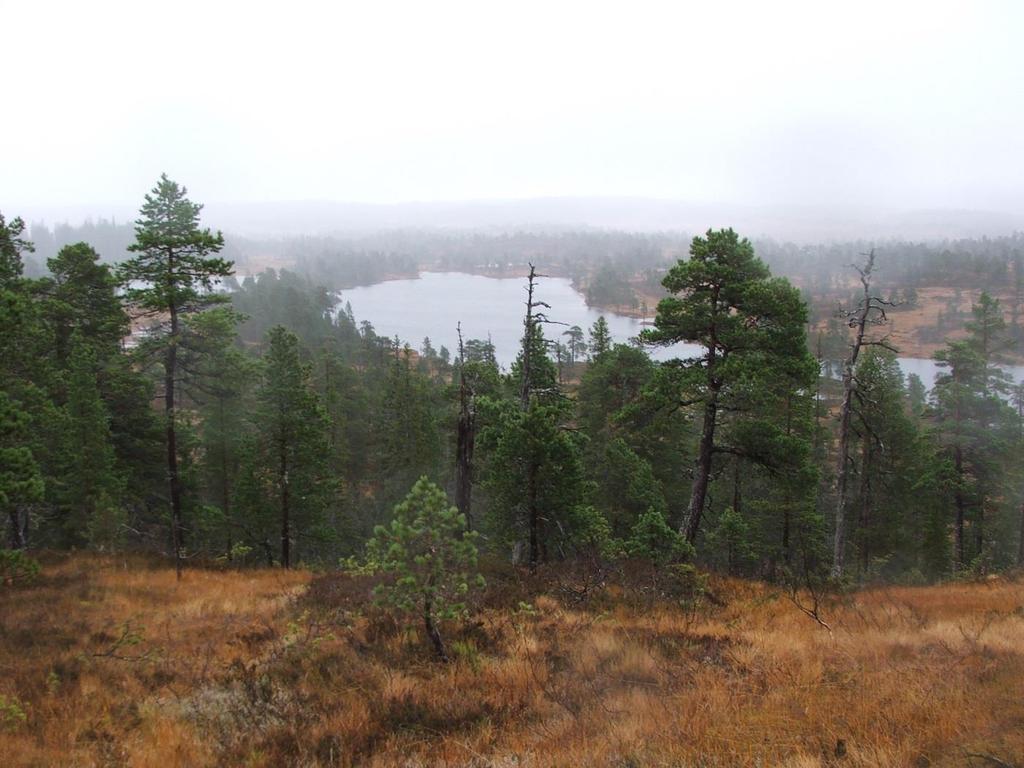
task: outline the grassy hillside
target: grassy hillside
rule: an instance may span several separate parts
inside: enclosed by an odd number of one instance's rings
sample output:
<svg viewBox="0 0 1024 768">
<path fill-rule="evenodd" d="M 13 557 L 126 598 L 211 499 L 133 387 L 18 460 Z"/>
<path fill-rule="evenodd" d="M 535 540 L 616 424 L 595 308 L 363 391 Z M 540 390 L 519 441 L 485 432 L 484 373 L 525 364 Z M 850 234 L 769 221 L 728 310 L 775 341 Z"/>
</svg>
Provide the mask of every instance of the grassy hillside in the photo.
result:
<svg viewBox="0 0 1024 768">
<path fill-rule="evenodd" d="M 314 766 L 347 765 L 396 766 L 916 766 L 1021 765 L 1024 750 L 1024 582 L 1007 580 L 923 588 L 884 588 L 826 600 L 820 608 L 821 627 L 779 588 L 711 577 L 708 597 L 642 571 L 608 574 L 554 568 L 531 579 L 498 564 L 487 567 L 489 584 L 469 623 L 445 627 L 458 660 L 447 666 L 434 662 L 417 626 L 405 629 L 370 604 L 368 579 L 305 572 L 189 570 L 178 585 L 172 569 L 144 560 L 78 555 L 47 559 L 35 586 L 0 588 L 0 762 L 6 766 Z"/>
</svg>

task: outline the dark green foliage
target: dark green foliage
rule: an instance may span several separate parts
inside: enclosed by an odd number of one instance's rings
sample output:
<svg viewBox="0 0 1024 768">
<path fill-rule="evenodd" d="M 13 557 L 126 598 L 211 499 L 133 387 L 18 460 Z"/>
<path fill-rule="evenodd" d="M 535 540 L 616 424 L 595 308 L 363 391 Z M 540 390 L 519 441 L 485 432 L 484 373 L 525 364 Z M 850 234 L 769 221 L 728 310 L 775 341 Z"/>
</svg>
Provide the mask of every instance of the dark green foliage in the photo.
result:
<svg viewBox="0 0 1024 768">
<path fill-rule="evenodd" d="M 922 521 L 914 516 L 911 511 L 927 514 L 926 499 L 933 499 L 937 490 L 928 470 L 929 456 L 933 449 L 922 434 L 910 410 L 908 396 L 895 354 L 880 347 L 869 347 L 859 359 L 856 371 L 857 395 L 854 413 L 854 439 L 851 443 L 851 460 L 856 470 L 855 481 L 851 488 L 852 541 L 861 578 L 874 578 L 922 567 L 923 552 L 918 534 Z"/>
<path fill-rule="evenodd" d="M 436 622 L 462 616 L 466 609 L 466 600 L 471 588 L 483 586 L 483 579 L 475 570 L 477 561 L 476 532 L 467 532 L 465 518 L 449 503 L 443 491 L 425 477 L 421 477 L 394 510 L 394 517 L 388 526 L 377 526 L 367 545 L 367 559 L 374 569 L 390 575 L 391 579 L 375 588 L 375 594 L 381 602 L 407 616 L 422 619 L 428 636 L 440 658 L 447 662 L 447 651 Z"/>
<path fill-rule="evenodd" d="M 566 346 L 569 356 L 569 362 L 573 364 L 582 359 L 587 350 L 587 345 L 584 339 L 584 331 L 578 326 L 573 326 L 562 334 L 567 338 Z"/>
<path fill-rule="evenodd" d="M 30 584 L 37 579 L 40 572 L 40 566 L 38 562 L 20 550 L 9 550 L 0 548 L 0 586 L 16 586 Z"/>
<path fill-rule="evenodd" d="M 595 322 L 590 330 L 589 348 L 593 358 L 596 359 L 611 348 L 611 340 L 610 331 L 603 314 Z"/>
<path fill-rule="evenodd" d="M 22 254 L 33 250 L 32 244 L 23 237 L 25 228 L 23 220 L 19 217 L 14 218 L 8 225 L 0 212 L 0 288 L 9 288 L 21 278 L 24 270 Z"/>
<path fill-rule="evenodd" d="M 344 313 L 332 314 L 336 299 L 329 291 L 297 274 L 286 270 L 267 269 L 257 277 L 247 277 L 230 298 L 236 309 L 246 318 L 239 331 L 244 342 L 259 343 L 269 330 L 278 325 L 286 327 L 297 335 L 304 346 L 310 349 L 318 349 L 327 339 L 334 338 L 347 342 L 353 342 L 358 336 L 353 318 Z"/>
<path fill-rule="evenodd" d="M 121 340 L 128 332 L 128 318 L 116 294 L 117 280 L 109 266 L 100 263 L 98 253 L 87 243 L 77 243 L 63 247 L 57 255 L 47 261 L 51 276 L 40 281 L 40 292 L 44 295 L 46 320 L 52 325 L 56 356 L 59 361 L 65 361 L 69 352 L 71 335 L 77 331 L 83 342 L 93 346 L 101 359 L 105 360 L 118 353 Z"/>
<path fill-rule="evenodd" d="M 952 500 L 953 538 L 953 571 L 962 572 L 972 567 L 983 571 L 995 565 L 1004 565 L 1016 560 L 1016 554 L 1008 544 L 1015 526 L 1009 519 L 1016 511 L 1016 502 L 1007 508 L 1006 501 L 1017 496 L 1015 489 L 1007 489 L 1004 484 L 1015 476 L 1007 470 L 1016 465 L 1013 449 L 1019 442 L 1019 416 L 1002 395 L 1010 390 L 1006 377 L 997 364 L 1008 343 L 999 303 L 984 294 L 972 310 L 973 320 L 967 323 L 969 338 L 950 342 L 935 357 L 947 371 L 939 376 L 932 397 L 933 434 L 948 468 L 946 473 L 948 493 Z"/>
<path fill-rule="evenodd" d="M 664 519 L 669 510 L 662 485 L 655 475 L 649 462 L 640 456 L 620 437 L 607 444 L 603 455 L 595 458 L 592 468 L 596 491 L 593 495 L 601 500 L 599 506 L 608 522 L 613 535 L 623 538 L 640 517 L 649 511 L 654 511 Z"/>
<path fill-rule="evenodd" d="M 156 186 L 146 197 L 135 226 L 136 241 L 128 248 L 135 255 L 121 265 L 119 276 L 126 286 L 123 298 L 134 307 L 160 315 L 158 331 L 142 349 L 159 353 L 163 368 L 165 435 L 172 546 L 180 579 L 185 544 L 184 539 L 182 485 L 178 464 L 180 459 L 177 441 L 176 389 L 181 373 L 178 356 L 183 339 L 183 319 L 222 299 L 212 292 L 215 280 L 231 275 L 232 263 L 215 256 L 223 247 L 223 237 L 199 226 L 201 206 L 186 198 L 187 190 L 163 174 Z"/>
<path fill-rule="evenodd" d="M 246 520 L 232 502 L 241 468 L 242 455 L 248 436 L 249 415 L 254 404 L 250 396 L 258 370 L 255 361 L 241 349 L 238 343 L 237 328 L 242 319 L 231 307 L 219 307 L 190 317 L 186 330 L 189 365 L 193 373 L 186 385 L 199 417 L 198 440 L 202 455 L 199 482 L 204 514 L 195 527 L 203 544 L 230 557 L 235 543 L 246 526 Z"/>
<path fill-rule="evenodd" d="M 297 336 L 282 327 L 275 327 L 268 334 L 260 385 L 257 391 L 253 424 L 255 436 L 244 469 L 245 483 L 239 493 L 242 510 L 256 546 L 276 539 L 280 545 L 280 563 L 287 568 L 300 559 L 295 555 L 299 542 L 313 551 L 330 533 L 323 525 L 323 517 L 330 495 L 327 473 L 328 424 L 322 406 L 311 384 L 310 367 L 301 361 Z M 276 528 L 280 535 L 276 537 L 271 532 Z"/>
<path fill-rule="evenodd" d="M 753 553 L 750 527 L 744 517 L 730 506 L 726 508 L 718 518 L 717 525 L 712 535 L 713 542 L 720 549 L 725 561 L 725 570 L 731 574 L 736 574 L 750 558 Z"/>
<path fill-rule="evenodd" d="M 652 508 L 638 516 L 626 541 L 625 549 L 628 555 L 649 560 L 658 565 L 686 560 L 693 556 L 694 550 L 684 537 L 668 525 L 662 513 Z"/>
<path fill-rule="evenodd" d="M 494 344 L 488 340 L 472 339 L 468 339 L 464 345 L 464 358 L 466 363 L 483 363 L 497 367 Z"/>
<path fill-rule="evenodd" d="M 654 327 L 642 333 L 648 343 L 667 344 L 685 342 L 701 346 L 701 354 L 669 364 L 681 402 L 701 409 L 702 422 L 690 499 L 682 528 L 689 542 L 696 540 L 705 506 L 716 455 L 727 452 L 765 466 L 787 457 L 779 448 L 794 441 L 775 420 L 764 417 L 772 401 L 811 386 L 817 367 L 807 350 L 805 330 L 806 308 L 798 291 L 782 278 L 771 278 L 767 266 L 755 256 L 751 243 L 730 230 L 711 231 L 693 240 L 689 260 L 676 263 L 662 283 L 673 296 L 660 301 Z"/>
<path fill-rule="evenodd" d="M 916 416 L 920 416 L 927 402 L 927 391 L 920 377 L 915 374 L 909 374 L 907 378 L 907 388 L 908 406 L 912 415 Z"/>
<path fill-rule="evenodd" d="M 490 525 L 496 538 L 507 546 L 530 541 L 532 535 L 536 535 L 539 559 L 568 556 L 573 550 L 573 512 L 587 503 L 588 487 L 583 471 L 581 439 L 577 434 L 562 427 L 563 421 L 569 414 L 562 403 L 546 404 L 534 400 L 524 413 L 513 402 L 488 400 L 481 403 L 484 426 L 480 434 L 480 442 L 484 450 L 483 480 L 491 499 Z"/>
<path fill-rule="evenodd" d="M 200 226 L 201 205 L 188 200 L 186 189 L 162 174 L 156 186 L 147 194 L 135 227 L 135 242 L 127 249 L 135 255 L 121 265 L 119 273 L 122 281 L 128 284 L 125 294 L 128 301 L 141 307 L 161 312 L 175 310 L 194 311 L 195 305 L 215 300 L 210 294 L 215 280 L 232 275 L 232 263 L 212 255 L 223 249 L 224 241 L 220 233 L 214 234 Z"/>
<path fill-rule="evenodd" d="M 29 414 L 22 409 L 4 392 L 0 391 L 0 512 L 9 520 L 12 548 L 19 549 L 25 545 L 24 525 L 21 510 L 22 506 L 38 500 L 42 497 L 44 489 L 43 477 L 28 442 L 27 429 L 30 421 Z"/>
<path fill-rule="evenodd" d="M 412 367 L 409 352 L 396 349 L 383 384 L 382 401 L 381 446 L 381 471 L 387 477 L 392 478 L 394 487 L 409 487 L 415 478 L 425 474 L 435 476 L 439 467 L 442 445 L 437 422 L 437 403 L 433 401 L 435 391 L 427 377 Z"/>
<path fill-rule="evenodd" d="M 34 263 L 21 221 L 0 219 L 0 498 L 7 537 L 15 546 L 167 549 L 166 523 L 177 515 L 188 554 L 242 562 L 324 563 L 361 550 L 366 540 L 404 542 L 386 583 L 410 588 L 387 599 L 422 618 L 428 560 L 416 560 L 427 531 L 524 562 L 585 558 L 589 566 L 622 555 L 650 560 L 664 581 L 699 582 L 690 564 L 776 581 L 797 573 L 816 578 L 826 564 L 835 457 L 835 361 L 845 356 L 848 329 L 825 313 L 850 291 L 839 270 L 865 248 L 858 244 L 801 248 L 769 243 L 753 246 L 727 229 L 692 240 L 690 258 L 672 265 L 687 244 L 676 235 L 566 234 L 453 237 L 424 234 L 261 243 L 258 248 L 295 258 L 296 270 L 269 270 L 238 282 L 230 277 L 222 238 L 199 226 L 200 208 L 164 177 L 143 206 L 132 251 L 128 226 L 32 227 L 41 244 Z M 930 396 L 916 376 L 904 383 L 893 355 L 867 347 L 856 365 L 857 391 L 849 449 L 848 575 L 852 579 L 918 581 L 1005 567 L 1024 559 L 1020 506 L 1024 397 L 1002 374 L 1010 342 L 1023 336 L 1020 237 L 947 246 L 887 245 L 883 294 L 907 301 L 933 279 L 967 288 L 1016 284 L 1006 306 L 983 293 L 968 314 L 953 296 L 934 338 L 966 329 L 967 339 L 949 343 L 940 355 L 946 370 Z M 426 338 L 417 361 L 403 340 L 383 337 L 348 309 L 336 311 L 338 288 L 438 259 L 451 269 L 484 261 L 499 270 L 542 253 L 601 302 L 631 304 L 630 283 L 669 290 L 647 342 L 682 341 L 701 346 L 698 356 L 659 366 L 639 347 L 613 344 L 603 317 L 588 330 L 561 326 L 552 345 L 541 330 L 560 308 L 543 305 L 543 282 L 523 327 L 523 346 L 508 375 L 501 374 L 490 340 L 468 339 L 456 359 Z M 428 634 L 436 645 L 441 617 L 459 614 L 465 569 L 448 559 L 451 589 L 431 602 Z M 439 487 L 415 480 L 424 475 L 455 491 L 481 538 L 468 539 Z M 131 354 L 122 349 L 129 315 L 152 331 Z M 826 374 L 820 379 L 805 346 L 809 301 L 816 353 Z M 109 264 L 128 255 L 119 277 L 130 281 L 122 303 Z M 768 265 L 801 276 L 802 293 L 769 274 Z M 467 474 L 455 471 L 467 445 L 459 430 L 475 439 Z M 415 482 L 394 523 L 380 531 Z"/>
<path fill-rule="evenodd" d="M 541 323 L 534 323 L 528 336 L 524 336 L 524 344 L 528 349 L 522 349 L 513 363 L 509 378 L 510 394 L 517 395 L 522 393 L 524 386 L 524 365 L 527 353 L 529 354 L 530 366 L 528 389 L 530 397 L 538 397 L 549 403 L 558 399 L 560 391 L 556 364 L 548 354 L 548 343 L 544 336 Z"/>
<path fill-rule="evenodd" d="M 121 504 L 124 482 L 117 470 L 116 459 L 110 431 L 110 418 L 97 386 L 97 363 L 95 350 L 84 341 L 83 334 L 76 330 L 70 339 L 66 442 L 62 455 L 65 462 L 57 496 L 61 499 L 63 538 L 65 545 L 88 544 L 98 549 L 113 549 L 124 535 L 123 526 L 126 520 Z"/>
</svg>

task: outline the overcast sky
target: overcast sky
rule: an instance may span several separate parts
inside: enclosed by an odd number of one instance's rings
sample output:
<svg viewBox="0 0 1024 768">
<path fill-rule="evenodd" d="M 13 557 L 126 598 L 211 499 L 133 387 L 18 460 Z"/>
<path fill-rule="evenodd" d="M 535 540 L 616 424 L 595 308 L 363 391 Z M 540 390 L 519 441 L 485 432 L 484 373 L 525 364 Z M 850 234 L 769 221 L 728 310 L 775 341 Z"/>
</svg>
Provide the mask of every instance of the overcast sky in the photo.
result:
<svg viewBox="0 0 1024 768">
<path fill-rule="evenodd" d="M 786 203 L 1020 210 L 1024 191 L 1024 2 L 665 2 L 442 2 L 189 2 L 0 0 L 4 104 L 0 127 L 0 211 L 14 216 L 19 206 L 85 203 L 136 204 L 164 170 L 202 201 L 315 200 L 385 202 L 584 195 L 636 196 L 749 204 Z"/>
</svg>

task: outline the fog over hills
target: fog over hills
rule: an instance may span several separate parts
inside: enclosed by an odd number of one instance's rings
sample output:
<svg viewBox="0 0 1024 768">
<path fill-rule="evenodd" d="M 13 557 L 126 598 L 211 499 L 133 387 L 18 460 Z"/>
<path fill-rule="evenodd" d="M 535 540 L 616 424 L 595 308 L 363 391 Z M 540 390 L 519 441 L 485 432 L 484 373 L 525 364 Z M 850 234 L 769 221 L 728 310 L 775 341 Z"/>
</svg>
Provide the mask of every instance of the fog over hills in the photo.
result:
<svg viewBox="0 0 1024 768">
<path fill-rule="evenodd" d="M 525 2 L 495 13 L 487 4 L 463 2 L 295 3 L 245 7 L 179 0 L 172 9 L 104 0 L 88 3 L 8 3 L 0 65 L 18 74 L 3 135 L 7 151 L 0 179 L 0 213 L 50 223 L 133 219 L 144 195 L 163 172 L 207 205 L 208 223 L 228 234 L 253 237 L 430 228 L 489 230 L 571 228 L 695 231 L 730 225 L 745 235 L 803 242 L 1001 235 L 1024 229 L 1024 54 L 1020 42 L 1024 5 L 1010 2 L 861 2 L 855 9 L 827 3 L 640 3 Z"/>
<path fill-rule="evenodd" d="M 732 227 L 747 236 L 801 242 L 813 242 L 892 238 L 920 240 L 1006 235 L 1024 229 L 1024 214 L 987 210 L 923 209 L 907 210 L 850 206 L 749 205 L 700 203 L 633 197 L 552 197 L 524 199 L 381 204 L 314 201 L 208 203 L 203 216 L 209 226 L 242 236 L 265 237 L 367 232 L 394 229 L 431 229 L 505 231 L 527 230 L 540 231 L 594 228 L 644 232 L 659 231 L 702 232 L 711 227 Z M 125 205 L 92 205 L 56 207 L 32 206 L 19 212 L 26 220 L 77 224 L 89 219 L 133 220 L 137 212 Z"/>
</svg>

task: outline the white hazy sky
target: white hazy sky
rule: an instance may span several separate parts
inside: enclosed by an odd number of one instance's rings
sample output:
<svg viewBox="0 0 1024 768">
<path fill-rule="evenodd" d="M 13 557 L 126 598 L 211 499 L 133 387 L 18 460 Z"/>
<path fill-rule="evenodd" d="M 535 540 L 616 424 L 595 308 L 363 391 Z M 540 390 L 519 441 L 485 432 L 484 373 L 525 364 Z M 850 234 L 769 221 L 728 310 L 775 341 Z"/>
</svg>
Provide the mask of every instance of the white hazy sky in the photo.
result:
<svg viewBox="0 0 1024 768">
<path fill-rule="evenodd" d="M 1024 3 L 1015 1 L 759 2 L 446 2 L 442 0 L 331 2 L 49 2 L 45 0 L 0 0 L 0 63 L 4 88 L 0 134 L 0 209 L 12 216 L 18 206 L 88 203 L 136 204 L 164 170 L 203 201 L 322 200 L 381 202 L 581 195 L 621 195 L 738 203 L 837 204 L 1019 210 L 1024 201 Z"/>
</svg>

